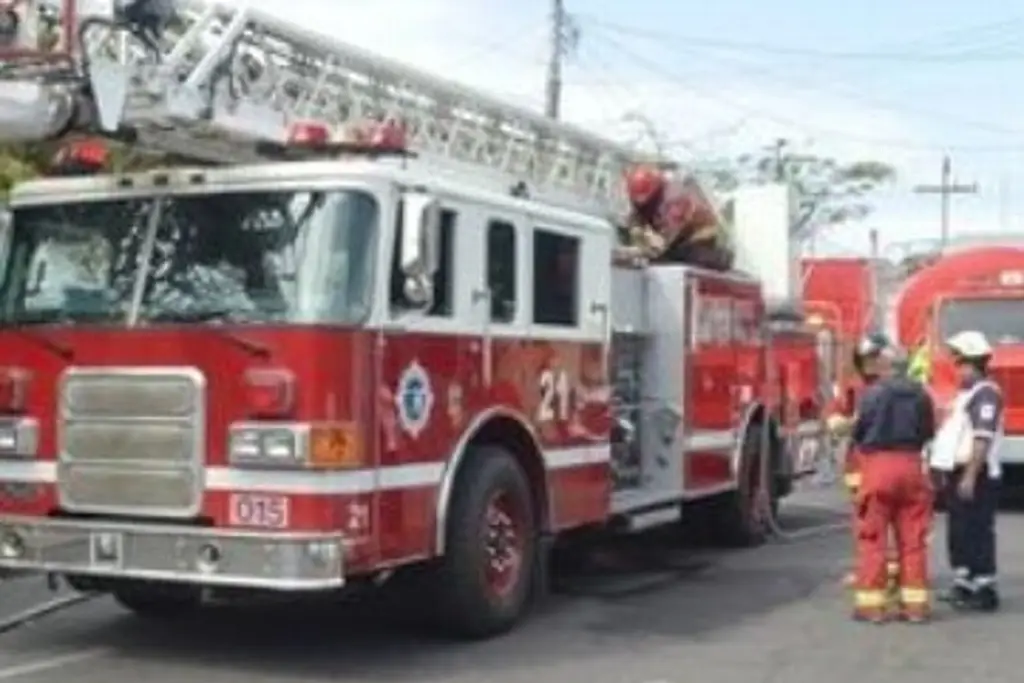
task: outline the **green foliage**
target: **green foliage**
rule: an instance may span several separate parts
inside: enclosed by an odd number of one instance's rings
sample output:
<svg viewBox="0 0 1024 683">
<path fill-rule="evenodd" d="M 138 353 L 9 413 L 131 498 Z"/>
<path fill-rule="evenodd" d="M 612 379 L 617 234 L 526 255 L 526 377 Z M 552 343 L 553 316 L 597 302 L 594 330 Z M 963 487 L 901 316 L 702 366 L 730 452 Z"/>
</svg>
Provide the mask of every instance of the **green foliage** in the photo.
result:
<svg viewBox="0 0 1024 683">
<path fill-rule="evenodd" d="M 871 196 L 882 187 L 894 181 L 897 173 L 893 167 L 883 162 L 871 160 L 844 162 L 825 156 L 798 152 L 784 139 L 778 143 L 718 164 L 704 173 L 718 191 L 730 191 L 738 185 L 748 183 L 791 182 L 798 198 L 797 216 L 793 229 L 793 236 L 801 240 L 816 230 L 860 220 L 872 212 Z"/>
</svg>

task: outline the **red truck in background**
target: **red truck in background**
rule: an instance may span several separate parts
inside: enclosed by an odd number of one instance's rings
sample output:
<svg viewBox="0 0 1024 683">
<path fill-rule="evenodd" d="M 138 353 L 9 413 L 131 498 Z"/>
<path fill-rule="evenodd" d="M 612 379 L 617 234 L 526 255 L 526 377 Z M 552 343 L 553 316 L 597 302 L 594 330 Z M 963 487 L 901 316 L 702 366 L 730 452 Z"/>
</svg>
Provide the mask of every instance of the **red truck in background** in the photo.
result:
<svg viewBox="0 0 1024 683">
<path fill-rule="evenodd" d="M 803 304 L 808 321 L 819 330 L 819 354 L 822 364 L 822 377 L 830 383 L 834 396 L 841 395 L 849 383 L 852 371 L 851 362 L 852 350 L 860 337 L 873 327 L 877 288 L 874 269 L 870 258 L 806 258 L 801 261 Z"/>
<path fill-rule="evenodd" d="M 898 342 L 907 349 L 916 350 L 923 344 L 928 344 L 931 360 L 930 387 L 940 407 L 946 405 L 956 391 L 957 383 L 956 373 L 941 341 L 963 330 L 976 330 L 985 334 L 995 349 L 992 374 L 1003 390 L 1006 403 L 1005 439 L 1000 451 L 1004 466 L 1004 481 L 1008 488 L 1019 488 L 1024 482 L 1024 376 L 1024 249 L 1010 246 L 983 246 L 954 251 L 934 258 L 911 274 L 901 285 L 895 296 L 893 314 Z"/>
</svg>

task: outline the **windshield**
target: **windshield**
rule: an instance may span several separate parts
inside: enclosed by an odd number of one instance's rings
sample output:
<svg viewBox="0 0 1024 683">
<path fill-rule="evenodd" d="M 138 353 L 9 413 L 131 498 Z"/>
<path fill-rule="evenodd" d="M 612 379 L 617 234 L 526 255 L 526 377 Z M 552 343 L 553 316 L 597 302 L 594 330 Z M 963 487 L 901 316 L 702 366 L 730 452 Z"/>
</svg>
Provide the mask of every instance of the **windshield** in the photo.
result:
<svg viewBox="0 0 1024 683">
<path fill-rule="evenodd" d="M 354 190 L 326 191 L 246 192 L 70 203 L 16 209 L 4 276 L 0 290 L 0 314 L 4 323 L 30 324 L 123 323 L 133 317 L 141 322 L 312 323 L 358 323 L 369 313 L 374 248 L 380 208 L 372 194 Z"/>
<path fill-rule="evenodd" d="M 938 319 L 941 339 L 946 339 L 959 332 L 970 330 L 983 332 L 992 344 L 1004 345 L 1024 343 L 1024 300 L 1016 299 L 959 299 L 946 301 L 941 307 Z"/>
</svg>

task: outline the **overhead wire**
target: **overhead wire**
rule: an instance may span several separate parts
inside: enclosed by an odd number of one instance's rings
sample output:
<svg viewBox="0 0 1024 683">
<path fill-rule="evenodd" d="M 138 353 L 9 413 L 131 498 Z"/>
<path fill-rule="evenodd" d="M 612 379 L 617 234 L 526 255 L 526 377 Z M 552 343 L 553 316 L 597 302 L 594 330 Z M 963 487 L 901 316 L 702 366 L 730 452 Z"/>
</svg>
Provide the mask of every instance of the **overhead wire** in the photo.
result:
<svg viewBox="0 0 1024 683">
<path fill-rule="evenodd" d="M 1017 152 L 1024 149 L 1024 143 L 1013 145 L 980 145 L 917 143 L 900 138 L 875 137 L 815 124 L 750 104 L 728 96 L 719 91 L 713 91 L 689 81 L 681 74 L 631 48 L 615 38 L 604 33 L 598 37 L 622 56 L 665 81 L 674 83 L 700 97 L 718 102 L 727 107 L 746 113 L 751 117 L 768 121 L 787 127 L 860 143 L 890 147 L 907 150 L 933 151 L 938 150 L 995 153 Z"/>
<path fill-rule="evenodd" d="M 909 50 L 837 51 L 754 42 L 739 41 L 673 33 L 610 22 L 589 14 L 576 14 L 577 19 L 593 27 L 603 28 L 640 38 L 668 42 L 677 47 L 682 44 L 725 50 L 817 59 L 868 61 L 901 61 L 929 63 L 1015 61 L 1024 60 L 1024 52 L 1002 53 L 981 53 L 970 51 L 956 53 L 940 52 L 926 52 Z M 1024 17 L 1019 22 L 1024 26 Z"/>
<path fill-rule="evenodd" d="M 968 119 L 938 111 L 933 108 L 922 108 L 877 98 L 833 84 L 811 84 L 804 78 L 795 78 L 780 74 L 779 70 L 707 53 L 689 48 L 684 44 L 674 46 L 679 51 L 690 52 L 702 60 L 709 60 L 726 65 L 738 72 L 756 75 L 787 84 L 791 88 L 808 92 L 829 92 L 846 99 L 868 105 L 872 107 L 899 113 L 911 113 L 917 116 L 946 121 L 962 126 L 966 126 L 992 134 L 1017 136 L 1024 138 L 1024 129 L 1015 129 L 1002 126 L 993 122 Z"/>
</svg>

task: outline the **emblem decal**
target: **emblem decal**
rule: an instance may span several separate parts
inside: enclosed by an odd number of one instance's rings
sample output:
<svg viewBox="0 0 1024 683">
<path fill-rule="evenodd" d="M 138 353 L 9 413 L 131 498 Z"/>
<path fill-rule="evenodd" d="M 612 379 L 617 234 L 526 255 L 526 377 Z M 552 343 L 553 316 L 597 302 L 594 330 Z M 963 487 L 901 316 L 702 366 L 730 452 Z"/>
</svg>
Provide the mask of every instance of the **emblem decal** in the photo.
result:
<svg viewBox="0 0 1024 683">
<path fill-rule="evenodd" d="M 403 372 L 400 378 L 395 396 L 395 403 L 401 428 L 414 438 L 418 437 L 429 421 L 434 400 L 429 377 L 426 371 L 417 361 L 413 361 Z"/>
</svg>

